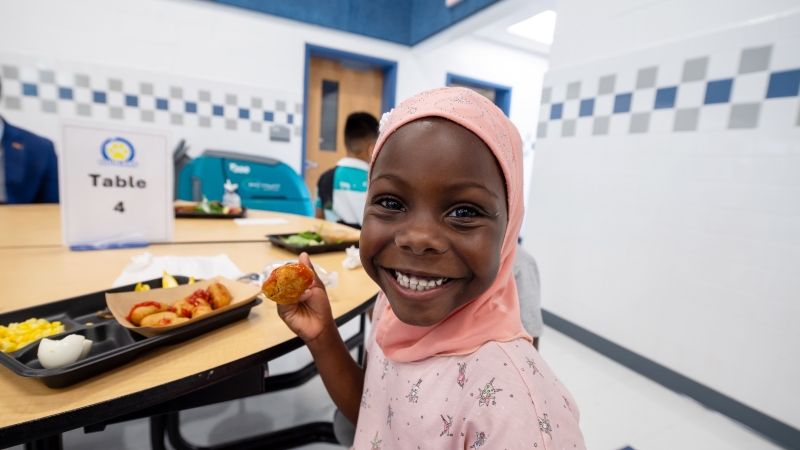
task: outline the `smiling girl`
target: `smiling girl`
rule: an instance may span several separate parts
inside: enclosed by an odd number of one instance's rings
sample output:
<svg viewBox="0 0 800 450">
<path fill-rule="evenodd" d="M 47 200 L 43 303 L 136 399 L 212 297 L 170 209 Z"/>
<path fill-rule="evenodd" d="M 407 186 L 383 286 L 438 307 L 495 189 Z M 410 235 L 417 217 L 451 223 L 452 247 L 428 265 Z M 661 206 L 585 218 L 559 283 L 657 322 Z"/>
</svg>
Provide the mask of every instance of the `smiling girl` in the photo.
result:
<svg viewBox="0 0 800 450">
<path fill-rule="evenodd" d="M 277 307 L 282 318 L 308 345 L 327 389 L 340 411 L 356 425 L 355 449 L 395 448 L 500 449 L 521 448 L 584 449 L 578 410 L 570 394 L 531 345 L 521 323 L 512 266 L 523 215 L 522 147 L 518 131 L 498 108 L 479 94 L 465 88 L 443 88 L 424 92 L 405 101 L 383 121 L 373 155 L 360 246 L 361 259 L 366 272 L 381 287 L 367 344 L 368 356 L 363 370 L 350 356 L 335 326 L 323 284 L 318 279 L 297 305 Z M 300 261 L 310 266 L 307 254 Z"/>
</svg>

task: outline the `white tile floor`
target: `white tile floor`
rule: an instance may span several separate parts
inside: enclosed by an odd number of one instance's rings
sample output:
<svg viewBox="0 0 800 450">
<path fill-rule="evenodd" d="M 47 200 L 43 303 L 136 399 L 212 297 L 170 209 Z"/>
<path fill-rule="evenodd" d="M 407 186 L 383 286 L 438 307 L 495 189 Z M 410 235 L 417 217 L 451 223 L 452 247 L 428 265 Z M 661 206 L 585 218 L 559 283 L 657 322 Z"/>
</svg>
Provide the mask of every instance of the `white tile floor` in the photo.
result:
<svg viewBox="0 0 800 450">
<path fill-rule="evenodd" d="M 737 423 L 639 375 L 548 327 L 541 341 L 541 353 L 571 391 L 581 409 L 581 425 L 589 450 L 618 450 L 629 446 L 636 450 L 679 449 L 683 450 L 762 449 L 776 449 L 780 448 Z M 197 445 L 210 445 L 307 422 L 331 420 L 334 407 L 318 377 L 301 387 L 287 391 L 191 410 L 182 414 L 183 433 L 186 438 Z M 64 434 L 65 449 L 110 449 L 149 450 L 148 424 L 146 419 L 122 424 L 109 426 L 104 432 L 87 434 L 77 430 Z M 298 351 L 271 365 L 272 372 L 293 370 L 309 360 L 306 352 Z M 318 444 L 304 447 L 305 450 L 328 450 L 342 447 Z"/>
</svg>

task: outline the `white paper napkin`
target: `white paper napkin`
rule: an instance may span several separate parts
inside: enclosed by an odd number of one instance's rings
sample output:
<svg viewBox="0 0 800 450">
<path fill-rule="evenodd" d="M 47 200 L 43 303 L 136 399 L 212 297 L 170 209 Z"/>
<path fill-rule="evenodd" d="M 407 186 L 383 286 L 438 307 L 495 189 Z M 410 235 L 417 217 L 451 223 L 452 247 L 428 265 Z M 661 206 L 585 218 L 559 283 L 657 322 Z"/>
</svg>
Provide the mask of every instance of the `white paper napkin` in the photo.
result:
<svg viewBox="0 0 800 450">
<path fill-rule="evenodd" d="M 117 287 L 162 277 L 164 270 L 171 275 L 181 275 L 198 279 L 207 279 L 220 276 L 235 280 L 245 274 L 234 264 L 226 254 L 222 254 L 215 256 L 164 256 L 156 257 L 147 252 L 140 255 L 131 258 L 133 262 L 124 268 L 121 274 L 114 282 L 112 287 Z"/>
</svg>

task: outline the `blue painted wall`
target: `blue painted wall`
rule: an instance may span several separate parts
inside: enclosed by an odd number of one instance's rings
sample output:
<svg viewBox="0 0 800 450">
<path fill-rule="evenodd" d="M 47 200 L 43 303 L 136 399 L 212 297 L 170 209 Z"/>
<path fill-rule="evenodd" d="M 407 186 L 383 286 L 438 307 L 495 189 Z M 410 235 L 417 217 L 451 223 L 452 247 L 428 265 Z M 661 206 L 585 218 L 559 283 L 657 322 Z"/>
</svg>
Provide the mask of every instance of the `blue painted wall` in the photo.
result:
<svg viewBox="0 0 800 450">
<path fill-rule="evenodd" d="M 216 2 L 340 30 L 407 45 L 413 45 L 488 6 L 500 0 L 464 0 L 452 8 L 447 8 L 442 0 L 250 0 L 211 0 Z"/>
</svg>

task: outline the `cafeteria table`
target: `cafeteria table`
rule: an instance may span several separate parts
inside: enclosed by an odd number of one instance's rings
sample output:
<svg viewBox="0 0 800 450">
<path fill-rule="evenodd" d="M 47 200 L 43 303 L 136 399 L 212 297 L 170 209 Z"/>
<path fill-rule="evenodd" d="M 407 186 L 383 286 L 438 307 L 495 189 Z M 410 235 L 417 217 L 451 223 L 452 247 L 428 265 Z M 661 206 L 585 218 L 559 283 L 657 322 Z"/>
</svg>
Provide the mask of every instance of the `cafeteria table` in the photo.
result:
<svg viewBox="0 0 800 450">
<path fill-rule="evenodd" d="M 82 427 L 100 429 L 107 423 L 151 415 L 151 442 L 154 449 L 165 448 L 163 440 L 165 431 L 174 447 L 191 448 L 191 444 L 179 442 L 177 414 L 180 410 L 299 385 L 299 379 L 284 376 L 264 377 L 268 362 L 303 345 L 278 317 L 274 303 L 267 301 L 253 308 L 248 318 L 179 344 L 157 348 L 141 355 L 131 363 L 65 388 L 53 389 L 36 380 L 20 377 L 0 366 L 0 448 L 28 443 L 26 448 L 60 448 L 60 433 Z M 244 272 L 260 272 L 265 263 L 272 260 L 295 259 L 296 255 L 271 245 L 262 237 L 268 233 L 296 232 L 317 227 L 321 221 L 311 218 L 274 213 L 248 211 L 250 217 L 284 217 L 288 223 L 280 225 L 241 227 L 220 219 L 176 219 L 176 242 L 181 235 L 186 243 L 152 245 L 146 248 L 74 252 L 61 246 L 57 205 L 31 205 L 27 208 L 0 206 L 0 281 L 4 289 L 0 301 L 0 313 L 108 289 L 132 257 L 146 250 L 154 255 L 209 256 L 225 253 Z M 362 331 L 348 342 L 350 348 L 363 342 L 364 313 L 374 301 L 378 288 L 362 269 L 348 270 L 341 267 L 344 251 L 311 256 L 312 260 L 327 270 L 339 272 L 338 285 L 328 290 L 334 316 L 340 325 L 361 315 Z M 314 426 L 290 430 L 300 440 L 313 438 Z M 252 448 L 259 443 L 252 440 L 241 442 L 239 448 Z M 312 364 L 304 369 L 305 380 L 316 372 Z M 278 442 L 274 448 L 289 448 L 287 442 L 270 440 L 260 442 Z"/>
<path fill-rule="evenodd" d="M 274 224 L 238 225 L 232 219 L 209 219 L 175 218 L 173 243 L 224 242 L 252 242 L 267 241 L 266 234 L 295 233 L 299 231 L 316 230 L 322 222 L 321 220 L 292 214 L 255 210 L 247 210 L 247 219 L 281 219 L 286 222 Z M 29 205 L 0 205 L 0 248 L 61 247 L 62 243 L 60 211 L 58 204 L 33 204 Z M 336 223 L 324 222 L 327 229 L 343 229 L 353 232 L 351 228 Z"/>
</svg>

